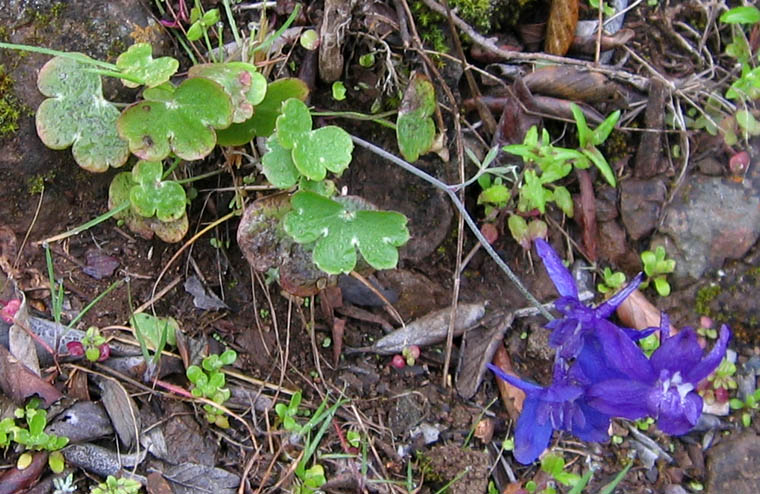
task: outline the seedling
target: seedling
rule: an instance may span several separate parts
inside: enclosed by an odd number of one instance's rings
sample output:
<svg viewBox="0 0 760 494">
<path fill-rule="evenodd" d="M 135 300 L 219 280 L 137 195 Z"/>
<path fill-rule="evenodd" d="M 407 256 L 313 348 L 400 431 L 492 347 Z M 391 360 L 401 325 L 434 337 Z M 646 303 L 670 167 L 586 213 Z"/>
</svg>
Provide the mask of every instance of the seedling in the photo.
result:
<svg viewBox="0 0 760 494">
<path fill-rule="evenodd" d="M 734 410 L 741 410 L 742 412 L 741 419 L 742 423 L 745 427 L 749 427 L 752 421 L 752 417 L 760 405 L 760 388 L 753 393 L 749 395 L 743 400 L 736 398 L 729 400 L 730 407 Z"/>
<path fill-rule="evenodd" d="M 561 456 L 550 454 L 543 457 L 541 461 L 541 469 L 548 474 L 559 483 L 563 485 L 572 487 L 580 481 L 581 477 L 574 473 L 564 471 L 565 464 L 564 460 Z"/>
<path fill-rule="evenodd" d="M 648 250 L 641 253 L 641 258 L 644 270 L 647 277 L 641 285 L 642 290 L 648 287 L 650 282 L 653 282 L 656 290 L 659 295 L 665 297 L 669 295 L 671 290 L 669 283 L 667 282 L 666 275 L 672 273 L 675 268 L 675 260 L 666 258 L 666 252 L 663 246 L 657 246 L 654 252 Z"/>
<path fill-rule="evenodd" d="M 202 367 L 192 365 L 186 369 L 186 375 L 193 384 L 191 392 L 193 396 L 206 398 L 220 405 L 230 398 L 230 391 L 224 387 L 225 383 L 225 374 L 220 370 L 223 366 L 233 364 L 237 357 L 235 350 L 228 349 L 220 355 L 212 354 L 202 360 Z M 215 424 L 221 428 L 229 428 L 229 423 L 223 411 L 206 403 L 203 407 L 205 412 L 205 417 L 208 422 Z"/>
<path fill-rule="evenodd" d="M 295 419 L 299 414 L 303 415 L 304 411 L 299 411 L 299 407 L 302 397 L 301 391 L 298 391 L 292 395 L 290 401 L 287 405 L 283 403 L 277 403 L 275 406 L 275 411 L 284 429 L 289 432 L 294 433 L 300 433 L 302 429 L 301 425 L 297 423 Z"/>
<path fill-rule="evenodd" d="M 80 342 L 76 341 L 67 343 L 67 348 L 70 354 L 75 357 L 79 357 L 83 355 L 91 362 L 102 361 L 106 360 L 110 355 L 110 348 L 106 341 L 106 338 L 102 336 L 98 328 L 94 326 L 90 326 L 86 331 L 85 335 Z"/>
<path fill-rule="evenodd" d="M 12 432 L 14 442 L 23 446 L 28 450 L 38 451 L 46 450 L 51 452 L 47 459 L 52 472 L 59 473 L 64 469 L 64 459 L 59 450 L 68 444 L 69 438 L 45 433 L 44 430 L 47 424 L 47 411 L 38 408 L 38 400 L 34 399 L 23 409 L 16 409 L 14 413 L 16 418 L 25 420 L 27 428 L 17 427 L 13 420 L 5 419 L 0 423 L 0 444 L 8 443 L 8 434 Z M 25 452 L 19 457 L 17 465 L 19 469 L 24 469 L 32 462 L 32 454 Z M 6 439 L 3 441 L 3 434 Z"/>
<path fill-rule="evenodd" d="M 620 110 L 617 110 L 608 116 L 597 128 L 592 131 L 588 126 L 584 115 L 581 109 L 575 104 L 571 102 L 571 109 L 576 123 L 580 145 L 580 151 L 595 165 L 606 180 L 613 187 L 617 186 L 614 173 L 604 157 L 597 147 L 603 143 L 611 133 L 621 114 Z"/>
<path fill-rule="evenodd" d="M 333 100 L 334 99 L 337 101 L 342 101 L 346 99 L 346 88 L 344 84 L 340 81 L 335 81 L 331 87 Z"/>
<path fill-rule="evenodd" d="M 410 162 L 416 161 L 420 155 L 429 151 L 433 145 L 435 134 L 435 125 L 432 118 L 436 108 L 435 90 L 433 85 L 427 77 L 421 74 L 415 74 L 404 93 L 399 110 L 396 127 L 396 134 L 400 152 L 405 159 Z"/>
<path fill-rule="evenodd" d="M 534 219 L 528 222 L 521 216 L 517 214 L 512 214 L 508 219 L 507 224 L 512 236 L 525 250 L 529 250 L 534 240 L 538 238 L 546 239 L 548 236 L 548 228 L 545 222 L 539 219 Z"/>
<path fill-rule="evenodd" d="M 601 293 L 607 295 L 617 292 L 622 287 L 626 280 L 625 274 L 619 271 L 613 272 L 609 267 L 605 267 L 602 273 L 602 281 L 597 286 L 597 290 Z"/>
<path fill-rule="evenodd" d="M 109 475 L 105 482 L 99 484 L 90 491 L 90 494 L 137 494 L 141 488 L 141 484 L 135 480 L 123 477 L 118 479 L 110 475 Z"/>
<path fill-rule="evenodd" d="M 735 375 L 737 369 L 735 364 L 726 358 L 724 358 L 712 374 L 704 381 L 698 387 L 699 394 L 708 402 L 724 403 L 728 401 L 730 392 L 737 389 L 737 383 L 733 376 Z"/>
<path fill-rule="evenodd" d="M 54 489 L 53 494 L 72 494 L 77 491 L 76 484 L 73 477 L 73 473 L 69 473 L 66 477 L 57 477 L 53 479 L 53 485 Z"/>
<path fill-rule="evenodd" d="M 143 356 L 147 363 L 157 364 L 160 357 L 161 353 L 167 344 L 172 346 L 176 345 L 176 332 L 180 330 L 179 325 L 176 320 L 170 317 L 163 318 L 144 313 L 136 313 L 131 316 L 129 322 L 140 345 Z M 151 350 L 153 351 L 153 356 L 149 355 Z"/>
<path fill-rule="evenodd" d="M 302 483 L 297 488 L 296 492 L 299 494 L 311 494 L 318 490 L 326 481 L 324 469 L 321 464 L 316 463 L 311 467 L 303 472 L 303 474 L 298 477 Z"/>
<path fill-rule="evenodd" d="M 218 9 L 212 9 L 204 13 L 198 7 L 194 7 L 191 9 L 190 22 L 192 23 L 186 34 L 188 41 L 197 41 L 202 37 L 207 35 L 207 30 L 216 24 L 220 19 L 220 14 Z"/>
</svg>

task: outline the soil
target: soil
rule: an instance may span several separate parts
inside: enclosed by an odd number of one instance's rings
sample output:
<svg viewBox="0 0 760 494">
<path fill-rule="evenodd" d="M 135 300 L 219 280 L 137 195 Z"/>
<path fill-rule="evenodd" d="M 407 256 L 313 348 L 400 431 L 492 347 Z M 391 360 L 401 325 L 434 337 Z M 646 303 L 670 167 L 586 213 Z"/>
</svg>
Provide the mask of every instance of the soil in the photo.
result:
<svg viewBox="0 0 760 494">
<path fill-rule="evenodd" d="M 270 275 L 253 271 L 236 242 L 237 216 L 195 239 L 189 237 L 227 213 L 236 198 L 233 188 L 246 175 L 264 183 L 253 162 L 218 151 L 180 171 L 190 177 L 221 170 L 219 175 L 192 183 L 198 194 L 189 206 L 190 233 L 177 245 L 142 238 L 110 219 L 62 241 L 49 243 L 56 277 L 64 285 L 63 323 L 67 323 L 115 282 L 123 281 L 87 311 L 75 327 L 96 326 L 132 350 L 116 356 L 142 362 L 113 373 L 101 365 L 63 359 L 63 368 L 43 367 L 43 372 L 67 398 L 103 402 L 102 376 L 116 380 L 127 392 L 141 422 L 140 442 L 149 452 L 135 472 L 147 477 L 147 492 L 203 492 L 203 485 L 225 492 L 244 492 L 297 492 L 293 472 L 305 440 L 284 430 L 273 403 L 287 404 L 293 391 L 302 390 L 301 412 L 315 413 L 321 403 L 344 399 L 316 449 L 330 492 L 485 493 L 491 479 L 500 492 L 518 493 L 531 480 L 542 490 L 557 484 L 536 465 L 520 466 L 502 446 L 515 426 L 489 373 L 473 396 L 462 398 L 454 387 L 463 340 L 455 337 L 449 374 L 443 379 L 446 345 L 427 346 L 414 364 L 394 369 L 390 355 L 346 351 L 371 345 L 398 323 L 389 311 L 346 295 L 336 303 L 329 297 L 339 280 L 331 279 L 316 296 L 298 297 L 285 292 Z M 409 218 L 411 241 L 402 250 L 398 269 L 374 274 L 379 285 L 398 298 L 394 306 L 406 322 L 450 306 L 456 285 L 459 303 L 486 302 L 488 315 L 530 306 L 482 249 L 476 249 L 455 283 L 457 260 L 457 214 L 445 194 L 368 151 L 356 147 L 350 169 L 335 182 L 383 209 L 399 210 Z M 635 451 L 638 458 L 617 489 L 627 493 L 664 492 L 757 492 L 758 419 L 742 427 L 740 411 L 711 418 L 685 437 L 668 437 L 652 427 L 644 431 L 667 454 L 647 460 L 653 449 L 634 434 L 632 422 L 615 421 L 614 440 L 603 444 L 587 443 L 557 432 L 550 446 L 576 474 L 596 469 L 587 492 L 596 492 L 615 477 Z M 68 150 L 51 152 L 38 142 L 29 151 L 34 163 L 7 159 L 0 165 L 2 252 L 35 317 L 53 318 L 44 240 L 96 218 L 106 210 L 109 183 L 118 169 L 94 176 L 76 167 Z M 665 192 L 655 200 L 648 192 L 631 207 L 594 172 L 598 225 L 596 269 L 609 265 L 633 278 L 639 253 L 653 245 L 676 192 L 708 175 L 684 162 L 672 154 L 673 145 L 690 141 L 692 156 L 710 157 L 718 164 L 710 176 L 724 185 L 742 180 L 728 169 L 727 160 L 737 150 L 749 150 L 753 167 L 760 152 L 758 138 L 729 147 L 702 130 L 666 134 L 656 177 Z M 760 254 L 756 231 L 746 232 L 747 248 L 694 277 L 674 280 L 672 294 L 660 298 L 651 287 L 643 293 L 660 309 L 668 311 L 675 326 L 698 326 L 702 315 L 732 326 L 739 373 L 754 391 L 760 345 L 760 316 L 755 298 Z M 624 25 L 635 33 L 632 51 L 648 60 L 669 80 L 694 76 L 705 68 L 682 44 L 674 43 L 673 22 L 705 26 L 704 8 L 691 10 L 695 2 L 665 2 L 655 7 L 640 5 L 629 14 Z M 347 101 L 335 102 L 328 82 L 316 81 L 308 103 L 319 110 L 369 112 L 376 98 L 390 108 L 397 94 L 381 89 L 385 71 L 357 66 L 367 39 L 356 33 L 376 17 L 398 19 L 394 5 L 406 2 L 379 2 L 357 13 L 345 42 Z M 171 391 L 189 386 L 178 356 L 186 363 L 200 353 L 221 353 L 226 346 L 239 354 L 228 380 L 233 396 L 229 406 L 247 425 L 230 416 L 230 430 L 208 425 L 200 403 Z M 134 309 L 147 303 L 151 313 L 175 318 L 187 340 L 163 360 L 158 375 L 165 386 L 144 379 L 145 364 L 127 323 Z M 516 373 L 544 384 L 550 379 L 552 356 L 541 317 L 517 318 L 503 338 Z M 652 178 L 638 176 L 634 165 L 641 132 L 646 94 L 621 84 L 631 94 L 623 115 L 625 130 L 616 131 L 602 149 L 622 182 Z M 498 231 L 493 246 L 538 300 L 548 302 L 557 296 L 539 261 L 510 237 L 504 212 L 490 218 Z M 414 165 L 449 183 L 458 182 L 454 127 L 448 102 L 436 79 L 450 160 L 430 152 Z M 551 243 L 580 262 L 589 255 L 582 222 L 565 218 L 556 208 L 547 213 Z M 331 123 L 398 155 L 394 131 L 370 123 L 322 116 L 314 126 Z M 471 95 L 456 63 L 441 55 L 433 60 L 460 103 Z M 193 275 L 226 305 L 222 310 L 202 309 L 182 286 Z M 18 135 L 0 138 L 1 153 L 16 153 L 33 135 L 33 115 L 23 114 Z M 400 69 L 421 71 L 424 63 L 417 54 L 394 43 L 391 55 Z M 291 56 L 273 74 L 295 75 L 311 56 L 293 42 Z M 215 479 L 206 484 L 166 474 L 177 464 L 205 466 L 193 475 Z M 546 126 L 570 148 L 576 140 L 573 127 L 547 118 Z M 483 225 L 486 212 L 478 202 L 479 187 L 472 185 L 464 198 L 469 211 Z M 91 276 L 92 255 L 119 262 L 116 269 L 99 279 Z M 619 49 L 614 56 L 631 73 L 653 80 L 643 65 Z M 119 431 L 89 441 L 114 452 L 124 442 Z M 39 482 L 32 492 L 53 492 L 49 471 L 23 487 Z M 82 473 L 107 474 L 85 466 L 73 470 L 81 488 L 94 483 Z M 581 208 L 579 180 L 571 174 L 566 182 Z M 478 241 L 465 229 L 462 256 L 474 249 Z M 278 2 L 276 21 L 281 24 L 292 2 Z M 317 23 L 323 2 L 313 2 L 306 14 Z M 164 449 L 144 440 L 152 430 L 159 431 Z M 9 448 L 2 463 L 12 467 L 18 455 Z M 254 19 L 254 13 L 241 10 L 239 25 Z M 607 115 L 615 105 L 605 101 L 596 108 Z M 465 114 L 469 126 L 480 119 L 474 110 Z M 270 192 L 248 191 L 248 203 Z M 478 144 L 473 131 L 465 129 L 467 144 Z M 224 472 L 237 476 L 228 489 Z M 359 433 L 360 444 L 351 443 L 349 434 Z M 21 405 L 3 402 L 0 412 Z M 596 14 L 584 9 L 581 17 L 592 18 Z M 372 91 L 357 89 L 369 80 Z M 56 46 L 83 52 L 80 46 Z"/>
</svg>

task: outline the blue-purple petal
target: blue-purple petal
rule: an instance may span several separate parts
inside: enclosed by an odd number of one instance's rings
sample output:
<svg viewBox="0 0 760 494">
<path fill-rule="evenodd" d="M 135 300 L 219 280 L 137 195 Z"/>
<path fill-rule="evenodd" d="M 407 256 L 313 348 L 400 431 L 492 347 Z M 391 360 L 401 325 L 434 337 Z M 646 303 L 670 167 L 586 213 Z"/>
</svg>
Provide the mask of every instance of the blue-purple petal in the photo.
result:
<svg viewBox="0 0 760 494">
<path fill-rule="evenodd" d="M 622 302 L 635 290 L 636 290 L 641 283 L 643 278 L 643 273 L 640 273 L 622 289 L 603 303 L 599 305 L 596 310 L 597 316 L 605 319 L 611 316 Z"/>
<path fill-rule="evenodd" d="M 548 446 L 553 430 L 549 421 L 539 422 L 539 415 L 538 411 L 539 403 L 538 399 L 529 398 L 524 401 L 522 413 L 518 419 L 515 431 L 515 443 L 514 456 L 517 461 L 523 464 L 529 464 L 536 460 L 539 456 Z"/>
<path fill-rule="evenodd" d="M 709 353 L 697 364 L 691 369 L 686 371 L 683 375 L 686 382 L 690 382 L 696 384 L 705 378 L 716 369 L 724 357 L 726 352 L 727 345 L 731 337 L 731 332 L 725 324 L 721 326 L 718 340 Z"/>
<path fill-rule="evenodd" d="M 638 419 L 650 415 L 650 411 L 647 405 L 647 397 L 651 389 L 650 385 L 628 379 L 612 379 L 592 385 L 586 393 L 586 403 L 603 414 L 631 419 Z"/>
<path fill-rule="evenodd" d="M 498 367 L 490 363 L 486 366 L 501 379 L 519 388 L 527 393 L 533 393 L 542 392 L 544 388 L 535 384 L 530 383 L 508 374 Z"/>
<path fill-rule="evenodd" d="M 603 442 L 609 440 L 609 434 L 610 416 L 598 411 L 583 402 L 579 402 L 578 406 L 585 419 L 585 423 L 581 426 L 580 424 L 574 424 L 572 431 L 573 434 L 584 441 L 597 442 Z"/>
<path fill-rule="evenodd" d="M 638 346 L 618 327 L 606 320 L 599 320 L 597 326 L 595 334 L 599 340 L 607 362 L 609 366 L 621 372 L 630 378 L 642 382 L 652 384 L 658 377 L 649 360 Z"/>
<path fill-rule="evenodd" d="M 703 350 L 698 343 L 696 333 L 690 329 L 683 329 L 676 335 L 669 337 L 662 337 L 660 346 L 651 356 L 650 360 L 655 370 L 667 369 L 673 373 L 680 371 L 682 376 L 688 372 L 698 364 L 702 358 Z"/>
<path fill-rule="evenodd" d="M 565 267 L 557 253 L 554 250 L 546 241 L 537 237 L 534 241 L 535 249 L 537 253 L 543 261 L 545 269 L 560 295 L 569 297 L 578 298 L 578 293 L 576 285 L 572 275 L 569 270 Z"/>
<path fill-rule="evenodd" d="M 658 428 L 664 432 L 671 435 L 681 435 L 687 433 L 696 425 L 702 410 L 702 399 L 696 392 L 691 392 L 685 396 L 682 402 L 676 407 L 665 407 L 661 408 L 658 418 L 657 423 Z"/>
</svg>

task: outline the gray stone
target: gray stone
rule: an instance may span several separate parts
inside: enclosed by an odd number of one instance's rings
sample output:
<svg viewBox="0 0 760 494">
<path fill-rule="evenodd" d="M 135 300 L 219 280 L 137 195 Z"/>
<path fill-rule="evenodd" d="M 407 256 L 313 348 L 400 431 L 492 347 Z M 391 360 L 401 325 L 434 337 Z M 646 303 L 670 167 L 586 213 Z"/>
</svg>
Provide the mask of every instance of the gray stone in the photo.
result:
<svg viewBox="0 0 760 494">
<path fill-rule="evenodd" d="M 720 443 L 708 452 L 706 494 L 755 494 L 760 491 L 760 470 L 757 461 L 760 456 L 760 437 L 751 432 Z"/>
<path fill-rule="evenodd" d="M 666 195 L 666 187 L 663 181 L 657 178 L 644 180 L 631 179 L 620 182 L 621 194 L 620 205 L 622 220 L 628 233 L 632 240 L 637 240 L 651 233 L 656 226 Z"/>
<path fill-rule="evenodd" d="M 756 241 L 760 232 L 760 171 L 757 166 L 752 166 L 742 183 L 738 183 L 727 178 L 692 176 L 687 178 L 674 199 L 667 207 L 660 233 L 653 241 L 653 245 L 664 245 L 669 257 L 676 260 L 674 280 L 678 286 L 700 279 L 707 272 L 721 268 L 726 259 L 741 259 Z"/>
</svg>

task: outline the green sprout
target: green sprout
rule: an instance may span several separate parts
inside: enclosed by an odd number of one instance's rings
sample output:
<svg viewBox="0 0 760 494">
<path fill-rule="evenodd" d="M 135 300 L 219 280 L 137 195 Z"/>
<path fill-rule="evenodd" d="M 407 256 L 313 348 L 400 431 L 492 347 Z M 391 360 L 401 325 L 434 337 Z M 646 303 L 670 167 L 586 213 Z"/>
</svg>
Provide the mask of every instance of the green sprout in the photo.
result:
<svg viewBox="0 0 760 494">
<path fill-rule="evenodd" d="M 194 396 L 207 398 L 220 406 L 230 397 L 230 391 L 225 388 L 225 374 L 220 370 L 223 366 L 233 364 L 237 357 L 235 350 L 228 349 L 220 355 L 212 354 L 203 359 L 201 367 L 194 365 L 189 366 L 186 371 L 186 375 L 193 384 L 191 392 Z M 205 417 L 208 422 L 216 425 L 221 428 L 229 428 L 229 423 L 223 411 L 218 408 L 204 403 Z"/>
<path fill-rule="evenodd" d="M 745 427 L 749 427 L 751 424 L 753 415 L 760 405 L 760 388 L 753 393 L 749 395 L 743 400 L 736 398 L 732 398 L 729 402 L 730 408 L 734 410 L 738 410 L 742 411 L 741 419 L 742 423 Z"/>
<path fill-rule="evenodd" d="M 84 336 L 81 342 L 85 352 L 85 356 L 89 361 L 94 362 L 98 361 L 101 357 L 101 349 L 102 345 L 106 344 L 106 338 L 101 334 L 99 329 L 94 326 L 90 326 L 86 331 Z"/>
<path fill-rule="evenodd" d="M 584 115 L 581 109 L 575 104 L 571 102 L 571 109 L 576 123 L 580 145 L 580 151 L 598 168 L 602 175 L 612 187 L 616 186 L 615 176 L 613 171 L 602 154 L 596 147 L 602 144 L 611 133 L 621 114 L 620 110 L 617 110 L 608 116 L 597 128 L 592 131 L 588 126 Z"/>
<path fill-rule="evenodd" d="M 278 403 L 275 406 L 275 411 L 284 429 L 289 432 L 294 433 L 299 433 L 302 431 L 302 427 L 295 419 L 299 414 L 303 416 L 304 412 L 299 410 L 302 397 L 301 391 L 298 391 L 292 395 L 288 404 Z"/>
<path fill-rule="evenodd" d="M 16 419 L 24 419 L 28 428 L 16 427 L 14 419 L 4 419 L 0 424 L 0 445 L 8 445 L 10 432 L 12 433 L 14 442 L 25 447 L 26 450 L 38 451 L 45 450 L 51 452 L 48 458 L 48 463 L 52 471 L 56 473 L 62 472 L 64 468 L 64 459 L 59 450 L 68 444 L 69 438 L 45 433 L 44 430 L 47 425 L 47 412 L 39 408 L 39 400 L 34 399 L 23 409 L 16 409 L 14 413 Z M 29 452 L 25 452 L 19 457 L 17 465 L 19 469 L 23 469 L 30 465 L 33 457 Z"/>
<path fill-rule="evenodd" d="M 141 490 L 141 485 L 137 480 L 122 477 L 117 479 L 109 474 L 105 482 L 99 484 L 91 489 L 90 494 L 136 494 Z"/>
<path fill-rule="evenodd" d="M 657 246 L 654 252 L 648 250 L 641 253 L 641 258 L 645 273 L 647 277 L 641 285 L 642 290 L 647 288 L 652 281 L 656 290 L 659 295 L 665 297 L 669 295 L 671 291 L 671 287 L 667 281 L 666 276 L 674 271 L 675 267 L 675 260 L 665 258 L 667 255 L 663 246 Z"/>
<path fill-rule="evenodd" d="M 207 30 L 218 22 L 220 21 L 220 14 L 218 9 L 212 9 L 204 13 L 197 7 L 193 7 L 191 10 L 190 20 L 192 23 L 188 29 L 186 34 L 188 41 L 196 41 L 207 34 Z"/>
<path fill-rule="evenodd" d="M 597 285 L 597 289 L 601 294 L 609 295 L 618 291 L 622 287 L 626 280 L 625 274 L 619 271 L 613 272 L 609 267 L 605 267 L 602 273 L 602 281 Z"/>
</svg>

